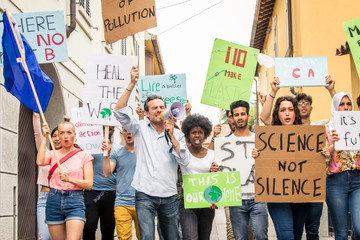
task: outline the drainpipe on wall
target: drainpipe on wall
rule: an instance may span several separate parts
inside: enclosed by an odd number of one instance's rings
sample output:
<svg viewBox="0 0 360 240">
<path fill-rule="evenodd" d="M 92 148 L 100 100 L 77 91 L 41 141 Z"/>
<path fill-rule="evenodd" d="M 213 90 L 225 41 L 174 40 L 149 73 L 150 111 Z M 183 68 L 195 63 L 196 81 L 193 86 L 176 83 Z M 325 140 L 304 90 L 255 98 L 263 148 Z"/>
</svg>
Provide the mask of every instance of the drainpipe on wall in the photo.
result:
<svg viewBox="0 0 360 240">
<path fill-rule="evenodd" d="M 66 26 L 66 33 L 68 39 L 70 35 L 75 29 L 76 25 L 76 4 L 75 0 L 70 0 L 70 25 L 68 26 Z"/>
<path fill-rule="evenodd" d="M 292 17 L 292 0 L 288 0 L 287 3 L 287 7 L 288 13 L 287 18 L 288 16 L 288 36 L 289 42 L 288 57 L 293 57 L 293 34 Z M 299 93 L 295 91 L 294 87 L 290 87 L 290 90 L 292 94 L 296 96 Z"/>
</svg>

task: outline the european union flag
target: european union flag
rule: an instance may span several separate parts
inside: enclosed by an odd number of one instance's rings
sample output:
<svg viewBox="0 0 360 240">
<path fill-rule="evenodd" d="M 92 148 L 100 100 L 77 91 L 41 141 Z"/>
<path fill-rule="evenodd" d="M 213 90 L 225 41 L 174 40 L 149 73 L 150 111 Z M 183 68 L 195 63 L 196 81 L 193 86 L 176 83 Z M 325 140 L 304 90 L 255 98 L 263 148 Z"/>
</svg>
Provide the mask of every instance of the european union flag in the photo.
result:
<svg viewBox="0 0 360 240">
<path fill-rule="evenodd" d="M 26 63 L 38 97 L 42 109 L 45 112 L 53 90 L 53 84 L 49 77 L 45 74 L 44 74 L 40 68 L 34 53 L 31 47 L 23 35 L 18 31 L 16 22 L 13 19 L 9 20 L 5 10 L 3 17 L 4 30 L 2 39 L 3 55 L 3 74 L 6 82 L 4 83 L 6 90 L 16 97 L 22 103 L 34 112 L 39 113 L 39 109 L 37 104 L 26 72 L 23 63 L 20 53 L 20 51 L 23 51 Z M 16 43 L 15 37 L 10 24 L 13 24 L 15 31 L 17 34 L 19 43 L 23 49 L 19 49 Z"/>
</svg>

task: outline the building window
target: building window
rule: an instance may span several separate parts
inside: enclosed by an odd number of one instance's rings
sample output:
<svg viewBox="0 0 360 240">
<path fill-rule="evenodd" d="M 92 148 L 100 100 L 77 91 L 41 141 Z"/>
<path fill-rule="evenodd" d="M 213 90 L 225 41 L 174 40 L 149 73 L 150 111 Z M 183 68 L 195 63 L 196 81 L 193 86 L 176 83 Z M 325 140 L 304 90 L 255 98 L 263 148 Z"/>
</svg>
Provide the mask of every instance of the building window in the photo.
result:
<svg viewBox="0 0 360 240">
<path fill-rule="evenodd" d="M 90 8 L 90 0 L 79 0 L 79 2 L 80 6 L 81 6 L 88 16 L 89 17 L 91 17 Z"/>
</svg>

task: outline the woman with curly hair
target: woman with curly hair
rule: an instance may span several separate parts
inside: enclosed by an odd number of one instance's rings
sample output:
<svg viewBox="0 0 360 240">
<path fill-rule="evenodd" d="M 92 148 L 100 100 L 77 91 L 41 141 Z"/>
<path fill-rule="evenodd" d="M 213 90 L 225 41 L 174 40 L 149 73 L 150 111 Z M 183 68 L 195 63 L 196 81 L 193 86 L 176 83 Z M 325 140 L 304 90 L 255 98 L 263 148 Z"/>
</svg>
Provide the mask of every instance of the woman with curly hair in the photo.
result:
<svg viewBox="0 0 360 240">
<path fill-rule="evenodd" d="M 278 239 L 281 240 L 300 240 L 302 236 L 305 221 L 309 211 L 311 203 L 267 203 L 268 210 L 273 221 Z M 278 97 L 271 117 L 270 115 L 274 98 L 279 88 L 275 85 L 280 83 L 278 78 L 276 76 L 271 84 L 272 90 L 264 104 L 260 116 L 265 125 L 273 125 L 285 126 L 298 125 L 302 124 L 297 102 L 295 99 L 290 96 Z M 251 155 L 255 158 L 259 156 L 259 152 L 255 147 Z M 329 156 L 330 154 L 328 149 L 326 146 L 321 153 L 325 156 Z"/>
<path fill-rule="evenodd" d="M 181 165 L 180 164 L 182 174 L 193 174 L 215 172 L 220 171 L 217 165 L 214 161 L 214 151 L 203 147 L 202 145 L 204 141 L 210 134 L 212 130 L 212 125 L 208 118 L 199 114 L 190 114 L 184 121 L 182 125 L 182 130 L 188 143 L 188 150 L 190 153 L 190 162 L 186 167 Z M 210 239 L 212 224 L 215 215 L 214 208 L 217 207 L 213 204 L 210 208 L 188 209 L 184 209 L 184 202 L 182 196 L 180 199 L 180 218 L 183 237 L 184 240 L 194 240 L 192 239 L 206 240 Z"/>
</svg>

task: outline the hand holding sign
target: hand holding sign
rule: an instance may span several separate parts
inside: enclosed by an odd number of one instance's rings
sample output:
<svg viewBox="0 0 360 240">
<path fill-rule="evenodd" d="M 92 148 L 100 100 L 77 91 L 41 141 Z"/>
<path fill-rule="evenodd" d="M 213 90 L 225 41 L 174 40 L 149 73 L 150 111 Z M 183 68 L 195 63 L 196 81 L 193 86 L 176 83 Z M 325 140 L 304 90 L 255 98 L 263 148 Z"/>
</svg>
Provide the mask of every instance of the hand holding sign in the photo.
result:
<svg viewBox="0 0 360 240">
<path fill-rule="evenodd" d="M 279 77 L 281 83 L 278 87 L 291 87 L 314 86 L 325 86 L 325 76 L 328 74 L 327 59 L 326 57 L 293 57 L 291 58 L 275 58 L 275 75 Z"/>
<path fill-rule="evenodd" d="M 132 66 L 130 74 L 131 76 L 131 81 L 134 85 L 134 87 L 137 83 L 139 76 L 139 70 L 138 65 L 134 65 L 136 66 Z"/>
<path fill-rule="evenodd" d="M 84 91 L 84 105 L 83 109 L 82 122 L 110 126 L 121 126 L 113 114 L 113 111 L 120 97 L 124 92 L 128 92 L 133 89 L 128 89 L 131 85 L 135 86 L 138 76 L 138 71 L 137 66 L 132 68 L 132 57 L 123 55 L 95 54 L 89 54 L 87 58 L 86 75 L 86 79 Z M 134 107 L 135 103 L 135 93 L 131 93 L 129 104 L 129 107 Z M 131 73 L 129 76 L 129 70 Z"/>
<path fill-rule="evenodd" d="M 261 126 L 257 126 L 255 132 L 256 135 L 255 142 L 256 147 L 252 153 L 255 158 L 255 202 L 321 202 L 325 200 L 325 185 L 326 173 L 325 158 L 320 154 L 327 154 L 328 150 L 324 148 L 325 144 L 325 130 L 324 126 L 315 126 L 296 125 L 292 126 L 271 126 L 265 127 Z"/>
<path fill-rule="evenodd" d="M 360 111 L 335 111 L 334 116 L 334 128 L 336 128 L 332 130 L 331 140 L 335 146 L 335 150 L 360 150 Z"/>
</svg>

